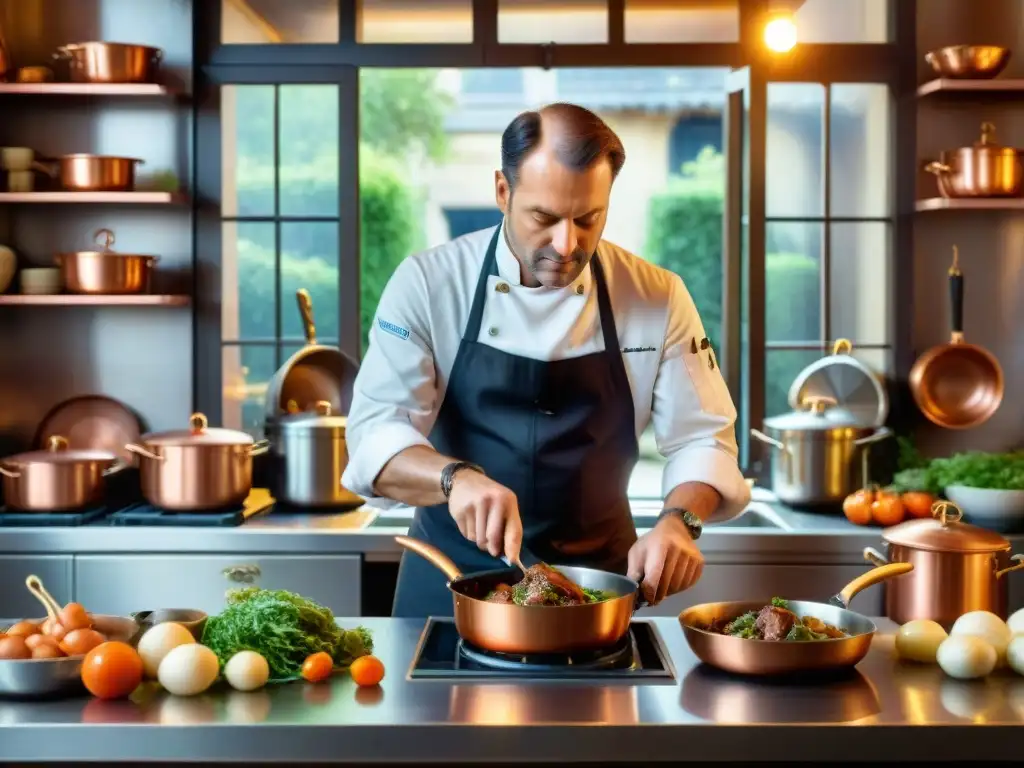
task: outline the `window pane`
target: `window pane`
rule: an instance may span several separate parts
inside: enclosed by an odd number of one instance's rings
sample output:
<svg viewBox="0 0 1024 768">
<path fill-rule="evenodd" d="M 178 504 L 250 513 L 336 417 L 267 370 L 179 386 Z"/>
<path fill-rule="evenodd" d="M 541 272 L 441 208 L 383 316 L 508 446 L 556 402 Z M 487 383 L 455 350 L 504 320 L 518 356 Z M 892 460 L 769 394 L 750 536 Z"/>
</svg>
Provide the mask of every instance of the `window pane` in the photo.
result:
<svg viewBox="0 0 1024 768">
<path fill-rule="evenodd" d="M 604 0 L 517 0 L 498 0 L 498 39 L 499 43 L 524 44 L 550 43 L 569 44 L 599 44 L 608 42 L 607 25 L 607 8 Z"/>
<path fill-rule="evenodd" d="M 268 222 L 244 222 L 224 221 L 222 225 L 222 339 L 237 340 L 273 338 L 275 333 L 275 224 Z"/>
<path fill-rule="evenodd" d="M 768 342 L 809 341 L 820 339 L 821 330 L 820 273 L 820 260 L 823 225 L 815 223 L 795 223 L 769 222 L 766 226 L 765 284 L 766 321 L 765 337 Z"/>
<path fill-rule="evenodd" d="M 630 43 L 735 42 L 739 40 L 739 13 L 737 0 L 626 0 L 624 26 L 625 42 Z"/>
<path fill-rule="evenodd" d="M 891 342 L 892 303 L 890 245 L 891 231 L 889 223 L 831 223 L 830 293 L 831 303 L 830 309 L 832 336 L 851 339 L 856 344 L 887 344 Z"/>
<path fill-rule="evenodd" d="M 225 86 L 221 88 L 222 195 L 221 214 L 226 217 L 247 216 L 272 216 L 275 212 L 274 187 L 274 109 L 275 87 L 268 85 L 250 86 Z"/>
<path fill-rule="evenodd" d="M 592 107 L 620 135 L 629 157 L 614 187 L 604 238 L 682 275 L 717 346 L 721 335 L 722 219 L 725 171 L 721 148 L 724 71 L 711 69 L 632 68 L 543 71 L 518 69 L 519 77 L 502 76 L 510 84 L 502 102 L 477 103 L 464 88 L 479 76 L 475 70 L 365 70 L 361 72 L 360 194 L 361 198 L 361 321 L 364 332 L 370 325 L 382 290 L 398 263 L 412 251 L 444 243 L 451 238 L 497 224 L 502 219 L 494 204 L 493 170 L 500 165 L 500 136 L 518 112 L 560 99 Z M 648 435 L 632 489 L 641 483 L 650 497 L 659 497 L 662 460 Z"/>
<path fill-rule="evenodd" d="M 824 215 L 823 170 L 822 166 L 824 87 L 818 84 L 792 83 L 774 83 L 767 86 L 767 108 L 766 208 L 768 217 L 819 217 Z"/>
<path fill-rule="evenodd" d="M 280 125 L 280 212 L 282 216 L 338 216 L 339 99 L 337 86 L 323 85 L 290 85 L 280 87 L 279 119 Z"/>
<path fill-rule="evenodd" d="M 297 223 L 281 222 L 281 290 L 280 303 L 282 318 L 282 338 L 303 338 L 304 332 L 295 296 L 298 288 L 304 288 L 309 292 L 314 311 L 314 320 L 318 338 L 339 337 L 338 251 L 339 227 L 336 222 L 311 222 Z"/>
<path fill-rule="evenodd" d="M 472 43 L 473 37 L 472 0 L 385 0 L 355 0 L 359 5 L 357 33 L 357 40 L 362 43 Z"/>
<path fill-rule="evenodd" d="M 767 350 L 765 362 L 765 417 L 772 417 L 791 411 L 788 401 L 788 392 L 794 380 L 803 369 L 823 356 L 824 352 L 817 350 Z"/>
<path fill-rule="evenodd" d="M 889 0 L 806 0 L 794 15 L 799 41 L 809 43 L 884 43 L 890 41 L 889 22 Z"/>
<path fill-rule="evenodd" d="M 264 417 L 264 400 L 267 386 L 277 368 L 274 346 L 247 346 L 230 345 L 222 347 L 222 374 L 223 388 L 222 403 L 224 428 L 245 430 L 255 437 L 262 437 Z"/>
<path fill-rule="evenodd" d="M 221 42 L 230 44 L 335 43 L 339 42 L 339 0 L 221 0 Z"/>
<path fill-rule="evenodd" d="M 831 136 L 830 159 L 831 215 L 839 217 L 882 218 L 891 216 L 890 179 L 890 149 L 891 133 L 889 88 L 884 85 L 860 84 L 836 84 L 831 87 Z"/>
</svg>

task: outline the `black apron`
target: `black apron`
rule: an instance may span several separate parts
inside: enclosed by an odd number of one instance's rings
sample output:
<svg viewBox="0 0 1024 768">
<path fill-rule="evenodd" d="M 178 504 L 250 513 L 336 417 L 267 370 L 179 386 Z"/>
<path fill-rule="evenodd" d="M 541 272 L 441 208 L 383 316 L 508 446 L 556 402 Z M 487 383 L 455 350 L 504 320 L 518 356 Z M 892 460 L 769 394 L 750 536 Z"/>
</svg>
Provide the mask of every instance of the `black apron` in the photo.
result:
<svg viewBox="0 0 1024 768">
<path fill-rule="evenodd" d="M 619 346 L 610 300 L 598 256 L 592 257 L 591 265 L 605 350 L 579 357 L 548 362 L 509 354 L 478 341 L 490 276 L 498 276 L 495 248 L 503 230 L 499 225 L 490 242 L 479 277 L 469 318 L 449 379 L 446 395 L 429 439 L 439 453 L 481 465 L 489 477 L 515 492 L 524 529 L 523 545 L 533 556 L 554 564 L 580 564 L 625 574 L 628 551 L 637 538 L 627 495 L 628 480 L 639 456 L 632 394 Z M 417 554 L 404 552 L 401 561 L 393 611 L 395 617 L 452 616 L 454 604 L 443 573 Z M 408 535 L 438 546 L 466 573 L 508 567 L 462 536 L 445 503 L 417 510 Z M 507 293 L 496 292 L 491 301 L 501 301 Z M 514 334 L 521 329 L 503 329 Z"/>
</svg>

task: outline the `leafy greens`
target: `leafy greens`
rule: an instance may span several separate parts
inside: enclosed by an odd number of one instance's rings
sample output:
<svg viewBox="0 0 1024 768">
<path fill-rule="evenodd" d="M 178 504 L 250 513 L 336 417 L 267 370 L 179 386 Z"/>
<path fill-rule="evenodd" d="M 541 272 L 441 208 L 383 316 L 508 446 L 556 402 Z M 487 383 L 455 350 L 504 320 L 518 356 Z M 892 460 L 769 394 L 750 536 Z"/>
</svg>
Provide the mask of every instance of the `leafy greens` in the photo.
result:
<svg viewBox="0 0 1024 768">
<path fill-rule="evenodd" d="M 215 652 L 222 666 L 235 654 L 243 650 L 256 651 L 267 660 L 273 681 L 296 679 L 306 658 L 316 652 L 327 652 L 333 657 L 336 667 L 347 667 L 357 658 L 372 653 L 373 645 L 369 631 L 362 627 L 347 631 L 338 626 L 331 611 L 311 600 L 287 591 L 248 587 L 227 591 L 227 606 L 223 612 L 208 619 L 201 642 Z"/>
</svg>

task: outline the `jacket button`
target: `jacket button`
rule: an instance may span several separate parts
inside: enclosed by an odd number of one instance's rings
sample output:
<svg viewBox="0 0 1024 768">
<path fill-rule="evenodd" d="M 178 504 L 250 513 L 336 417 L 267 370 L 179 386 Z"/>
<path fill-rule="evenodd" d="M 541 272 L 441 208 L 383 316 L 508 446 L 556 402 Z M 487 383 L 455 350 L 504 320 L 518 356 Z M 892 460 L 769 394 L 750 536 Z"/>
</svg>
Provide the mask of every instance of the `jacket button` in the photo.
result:
<svg viewBox="0 0 1024 768">
<path fill-rule="evenodd" d="M 500 282 L 495 286 L 495 290 L 499 293 L 503 294 L 507 294 L 510 292 L 510 288 L 508 284 L 503 282 Z"/>
<path fill-rule="evenodd" d="M 577 285 L 577 286 L 575 291 L 577 295 L 583 295 L 584 293 L 584 286 L 581 284 Z"/>
<path fill-rule="evenodd" d="M 493 336 L 497 336 L 499 331 L 497 327 L 492 326 L 488 330 L 488 334 L 493 337 Z"/>
</svg>

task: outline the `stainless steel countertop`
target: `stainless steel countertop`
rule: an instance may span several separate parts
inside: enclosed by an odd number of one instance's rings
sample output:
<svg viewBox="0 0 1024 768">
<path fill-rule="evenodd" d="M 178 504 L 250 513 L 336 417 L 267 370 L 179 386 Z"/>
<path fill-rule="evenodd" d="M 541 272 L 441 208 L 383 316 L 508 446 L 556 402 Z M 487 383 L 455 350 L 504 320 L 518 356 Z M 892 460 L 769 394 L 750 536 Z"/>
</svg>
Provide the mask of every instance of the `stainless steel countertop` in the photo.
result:
<svg viewBox="0 0 1024 768">
<path fill-rule="evenodd" d="M 327 554 L 365 555 L 372 559 L 397 559 L 400 552 L 393 536 L 406 533 L 411 510 L 380 512 L 367 506 L 351 513 L 284 513 L 271 510 L 237 527 L 119 527 L 97 524 L 75 527 L 0 527 L 0 554 L 190 553 Z M 790 564 L 830 562 L 862 563 L 862 548 L 881 545 L 880 528 L 855 526 L 841 516 L 800 512 L 775 503 L 770 493 L 757 487 L 747 514 L 767 515 L 785 527 L 745 527 L 739 519 L 726 527 L 709 526 L 701 539 L 701 548 L 709 562 L 732 561 L 741 556 L 748 563 L 779 562 L 781 558 Z M 634 502 L 634 514 L 641 532 L 656 517 L 660 502 Z M 1024 545 L 1024 536 L 1009 536 L 1010 540 Z"/>
<path fill-rule="evenodd" d="M 676 681 L 635 685 L 616 683 L 454 683 L 408 679 L 407 672 L 424 623 L 418 620 L 362 619 L 373 632 L 377 653 L 388 670 L 380 689 L 358 689 L 343 674 L 324 685 L 291 684 L 244 695 L 217 688 L 198 698 L 182 699 L 155 692 L 139 703 L 78 699 L 41 703 L 0 701 L 0 761 L 109 761 L 382 762 L 608 762 L 783 759 L 798 752 L 817 761 L 927 759 L 999 760 L 1017 754 L 1024 715 L 1024 679 L 1008 672 L 974 684 L 946 679 L 938 668 L 902 665 L 893 658 L 893 624 L 883 619 L 870 654 L 850 677 L 817 684 L 769 684 L 723 676 L 698 665 L 675 619 L 654 619 L 676 669 Z M 344 627 L 360 620 L 338 619 Z"/>
</svg>

